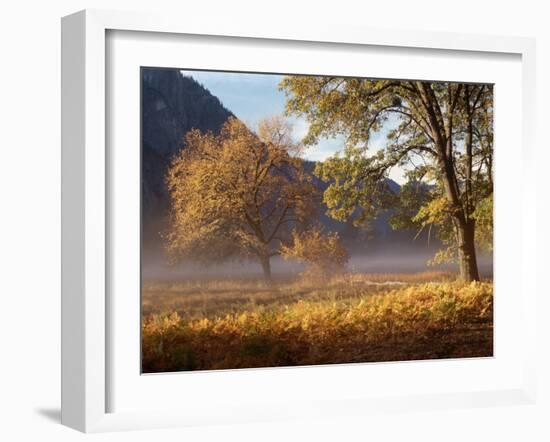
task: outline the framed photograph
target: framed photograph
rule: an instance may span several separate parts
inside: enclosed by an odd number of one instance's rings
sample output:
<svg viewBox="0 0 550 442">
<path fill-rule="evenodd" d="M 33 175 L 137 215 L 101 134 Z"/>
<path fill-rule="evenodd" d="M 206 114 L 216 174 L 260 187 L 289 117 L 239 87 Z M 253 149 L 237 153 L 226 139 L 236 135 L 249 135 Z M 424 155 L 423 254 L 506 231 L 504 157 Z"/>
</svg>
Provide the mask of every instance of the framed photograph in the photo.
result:
<svg viewBox="0 0 550 442">
<path fill-rule="evenodd" d="M 64 18 L 62 24 L 62 352 L 62 423 L 85 432 L 348 415 L 414 410 L 531 403 L 536 394 L 534 346 L 536 288 L 531 256 L 535 256 L 535 194 L 528 181 L 534 162 L 534 42 L 530 39 L 347 28 L 263 26 L 195 21 L 186 25 L 167 17 L 104 11 L 84 11 Z"/>
</svg>

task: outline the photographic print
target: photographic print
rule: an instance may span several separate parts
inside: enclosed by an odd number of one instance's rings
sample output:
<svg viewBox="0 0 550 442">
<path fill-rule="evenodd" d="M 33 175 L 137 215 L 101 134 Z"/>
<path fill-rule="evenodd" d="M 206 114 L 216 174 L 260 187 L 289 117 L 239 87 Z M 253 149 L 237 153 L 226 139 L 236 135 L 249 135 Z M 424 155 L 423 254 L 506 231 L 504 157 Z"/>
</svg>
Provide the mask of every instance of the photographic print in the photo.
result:
<svg viewBox="0 0 550 442">
<path fill-rule="evenodd" d="M 141 67 L 141 368 L 144 373 L 481 357 L 493 356 L 493 85 L 408 79 L 387 79 L 276 73 L 229 72 Z"/>
</svg>

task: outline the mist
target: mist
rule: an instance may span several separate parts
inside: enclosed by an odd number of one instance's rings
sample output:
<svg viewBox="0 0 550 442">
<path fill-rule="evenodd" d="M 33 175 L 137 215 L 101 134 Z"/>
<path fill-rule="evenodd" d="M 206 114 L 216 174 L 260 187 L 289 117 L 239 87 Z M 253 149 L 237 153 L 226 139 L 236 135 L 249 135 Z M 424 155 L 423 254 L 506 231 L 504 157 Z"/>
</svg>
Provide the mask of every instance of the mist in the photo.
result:
<svg viewBox="0 0 550 442">
<path fill-rule="evenodd" d="M 262 269 L 260 263 L 252 259 L 248 260 L 233 260 L 218 264 L 205 265 L 190 260 L 171 265 L 161 251 L 145 250 L 142 255 L 142 280 L 158 280 L 173 281 L 185 279 L 242 278 L 251 279 L 262 278 Z M 428 249 L 424 250 L 416 248 L 399 247 L 395 246 L 386 250 L 378 250 L 367 253 L 358 253 L 352 254 L 346 268 L 351 273 L 414 273 L 428 271 L 449 271 L 458 274 L 458 264 L 428 265 L 428 261 L 433 257 L 435 251 Z M 285 260 L 280 257 L 272 257 L 271 262 L 273 278 L 281 278 L 298 277 L 305 269 L 304 265 L 294 260 Z M 481 278 L 493 278 L 493 255 L 478 253 L 478 266 Z"/>
</svg>

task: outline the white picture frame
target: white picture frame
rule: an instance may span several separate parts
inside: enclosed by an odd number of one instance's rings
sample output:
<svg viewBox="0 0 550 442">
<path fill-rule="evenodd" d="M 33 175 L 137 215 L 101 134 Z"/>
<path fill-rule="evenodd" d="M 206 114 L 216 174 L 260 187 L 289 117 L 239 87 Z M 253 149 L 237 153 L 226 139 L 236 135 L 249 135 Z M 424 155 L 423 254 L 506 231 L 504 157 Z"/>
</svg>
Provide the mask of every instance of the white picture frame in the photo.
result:
<svg viewBox="0 0 550 442">
<path fill-rule="evenodd" d="M 522 370 L 521 382 L 510 387 L 467 391 L 369 397 L 329 397 L 305 403 L 254 407 L 252 403 L 240 403 L 229 413 L 209 414 L 199 408 L 195 412 L 171 410 L 109 412 L 108 396 L 112 387 L 108 374 L 112 363 L 107 330 L 111 321 L 108 297 L 108 231 L 106 225 L 110 204 L 107 169 L 108 165 L 106 121 L 108 116 L 106 70 L 108 54 L 106 36 L 109 31 L 136 31 L 178 35 L 232 37 L 291 42 L 334 43 L 342 45 L 365 45 L 381 47 L 473 52 L 482 57 L 484 53 L 511 54 L 521 57 L 521 98 L 522 102 L 521 141 L 522 176 L 527 177 L 535 164 L 534 118 L 535 92 L 535 45 L 533 39 L 408 31 L 394 32 L 363 28 L 303 26 L 299 28 L 278 23 L 273 25 L 219 23 L 206 18 L 202 21 L 196 17 L 190 23 L 183 23 L 178 18 L 136 13 L 87 10 L 63 18 L 62 25 L 62 345 L 62 424 L 86 432 L 193 425 L 226 422 L 244 422 L 301 417 L 364 414 L 375 410 L 394 411 L 530 403 L 536 398 L 534 338 L 528 340 L 521 358 Z M 534 266 L 523 265 L 521 269 L 521 298 L 517 308 L 524 313 L 518 320 L 526 336 L 534 336 L 537 292 Z M 522 207 L 521 256 L 536 256 L 535 219 L 536 193 L 521 191 Z M 246 382 L 246 371 L 240 371 L 241 382 Z"/>
</svg>

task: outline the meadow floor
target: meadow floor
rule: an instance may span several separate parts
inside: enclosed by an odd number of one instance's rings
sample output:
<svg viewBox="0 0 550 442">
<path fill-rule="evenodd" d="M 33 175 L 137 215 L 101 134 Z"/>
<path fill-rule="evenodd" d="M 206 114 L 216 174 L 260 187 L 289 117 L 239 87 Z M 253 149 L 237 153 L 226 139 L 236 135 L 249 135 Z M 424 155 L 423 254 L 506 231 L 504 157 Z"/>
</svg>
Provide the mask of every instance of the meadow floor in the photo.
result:
<svg viewBox="0 0 550 442">
<path fill-rule="evenodd" d="M 467 357 L 484 357 L 493 355 L 493 297 L 491 281 L 466 284 L 454 281 L 454 274 L 439 272 L 425 272 L 414 274 L 351 274 L 339 276 L 327 282 L 300 280 L 281 280 L 269 285 L 257 280 L 210 280 L 175 282 L 145 281 L 142 294 L 142 370 L 147 373 L 156 372 L 286 366 Z"/>
</svg>

